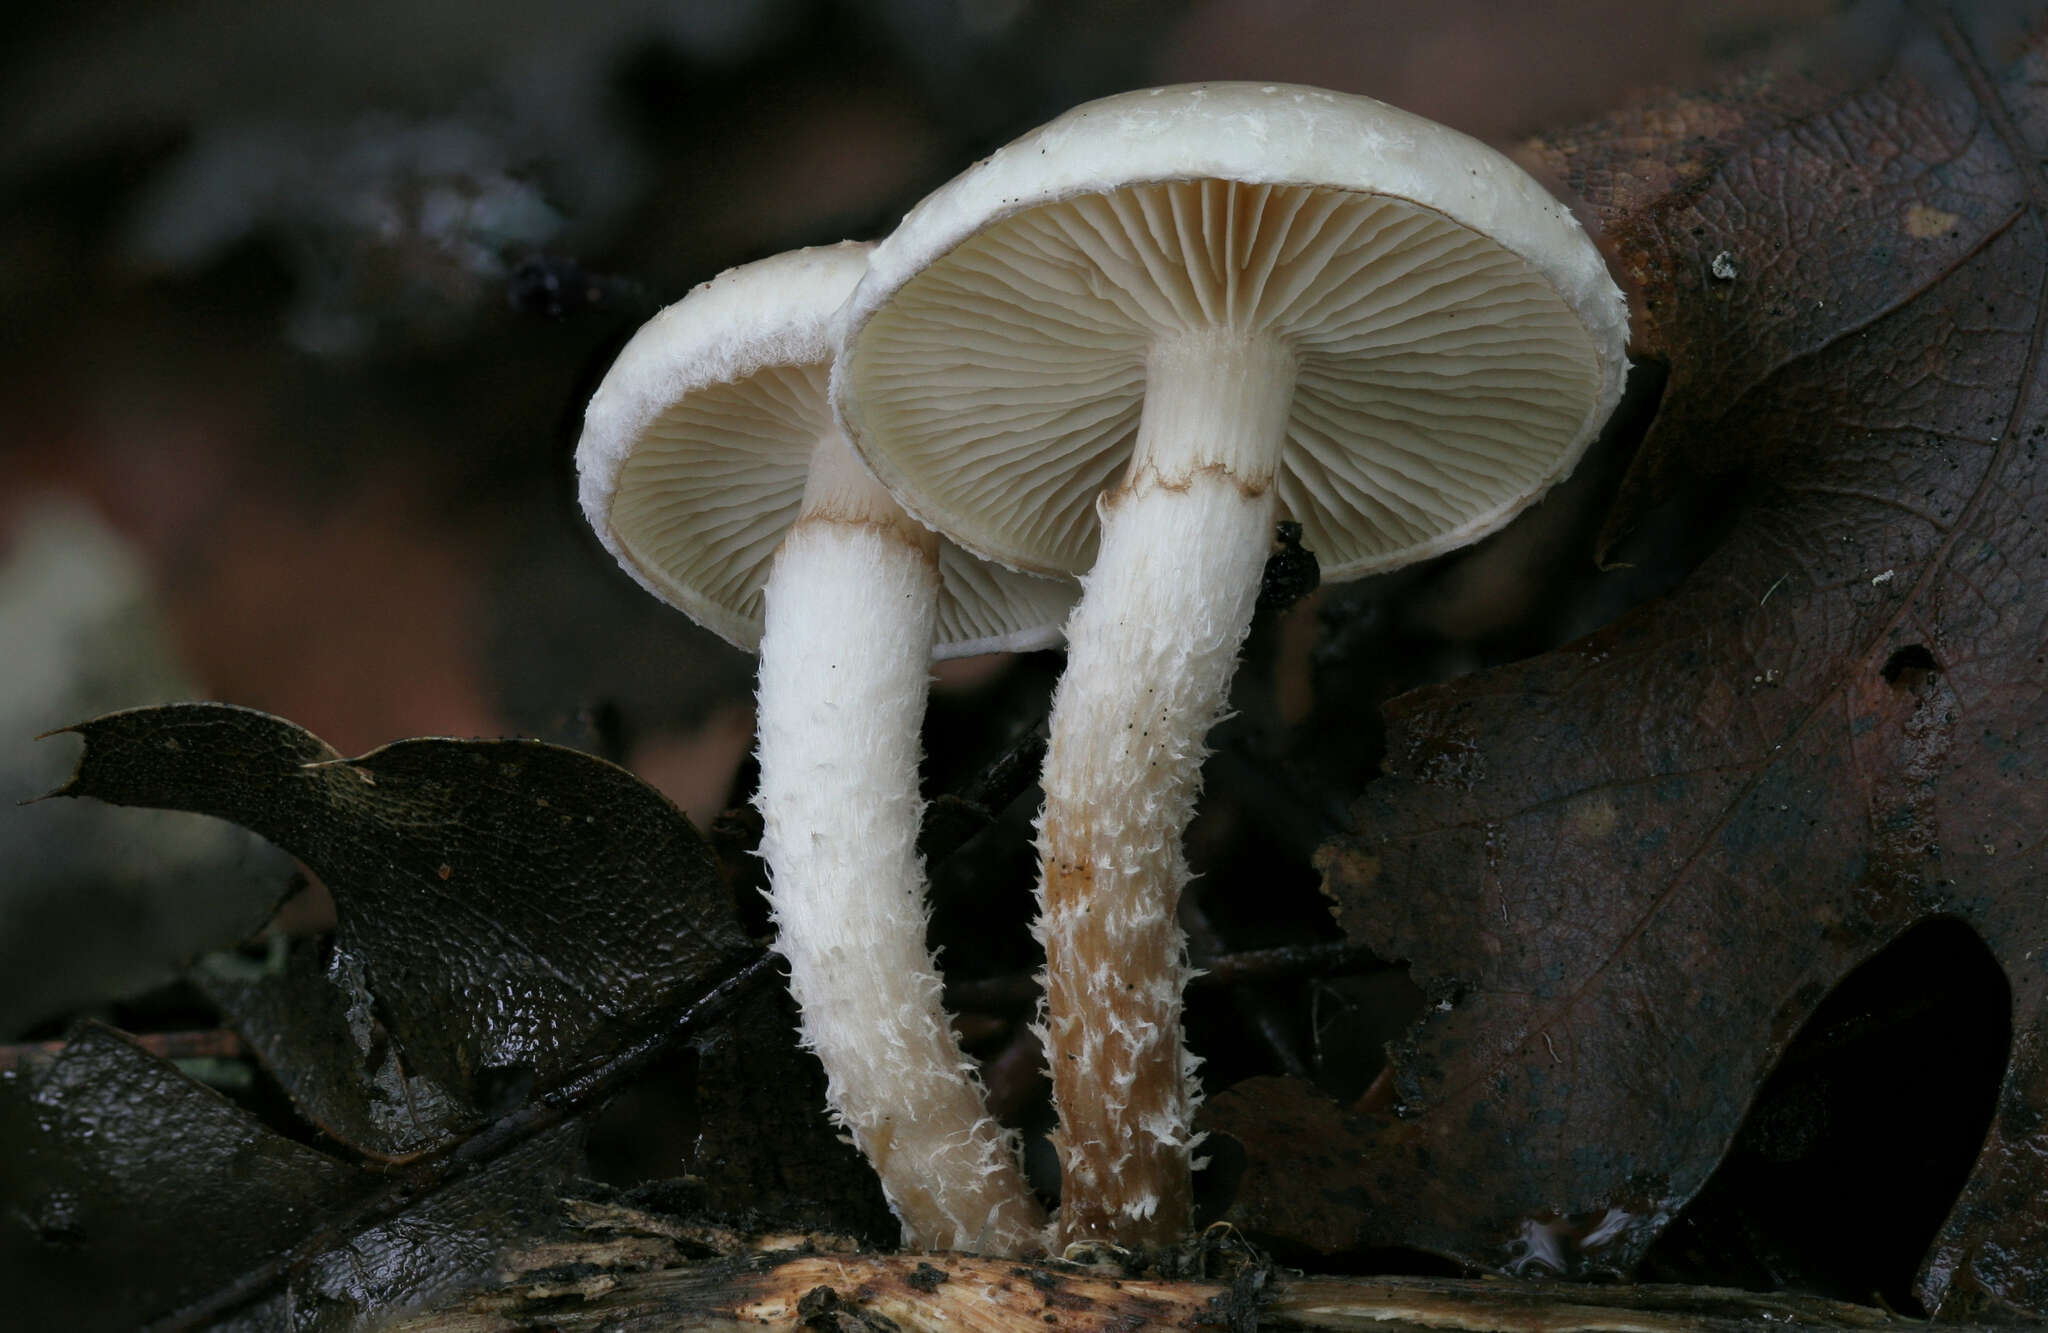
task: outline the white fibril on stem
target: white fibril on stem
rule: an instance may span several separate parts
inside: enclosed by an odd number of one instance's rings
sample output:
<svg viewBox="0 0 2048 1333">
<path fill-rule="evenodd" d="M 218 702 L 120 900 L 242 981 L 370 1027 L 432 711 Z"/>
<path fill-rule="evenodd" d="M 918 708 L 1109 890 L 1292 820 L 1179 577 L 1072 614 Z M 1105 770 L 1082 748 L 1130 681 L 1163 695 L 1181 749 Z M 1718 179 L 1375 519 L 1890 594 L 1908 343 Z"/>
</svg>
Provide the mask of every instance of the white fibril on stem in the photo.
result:
<svg viewBox="0 0 2048 1333">
<path fill-rule="evenodd" d="M 1212 333 L 1162 341 L 1148 359 L 1148 392 L 1126 481 L 1101 502 L 1102 545 L 1069 628 L 1068 666 L 1055 695 L 1038 841 L 1042 868 L 1038 933 L 1048 955 L 1046 1008 L 1063 1178 L 1076 1184 L 1060 1212 L 1064 1235 L 1169 1241 L 1190 1213 L 1191 1120 L 1198 1096 L 1180 1036 L 1186 948 L 1175 914 L 1189 875 L 1181 840 L 1199 794 L 1205 735 L 1224 707 L 1237 655 L 1250 623 L 1277 507 L 1274 480 L 1294 377 L 1293 354 L 1274 339 Z"/>
<path fill-rule="evenodd" d="M 941 1007 L 941 981 L 926 943 L 925 873 L 918 854 L 920 733 L 932 656 L 1037 646 L 1052 640 L 1072 594 L 1056 585 L 985 566 L 910 518 L 866 472 L 826 407 L 830 319 L 864 268 L 866 246 L 844 246 L 780 255 L 721 275 L 651 321 L 624 350 L 592 401 L 578 455 L 585 514 L 622 566 L 652 592 L 743 648 L 759 648 L 759 795 L 771 911 L 802 1019 L 802 1037 L 826 1070 L 830 1108 L 874 1166 L 909 1246 L 1017 1255 L 1043 1248 L 1046 1218 L 1023 1180 L 1014 1139 L 986 1111 L 981 1086 Z"/>
<path fill-rule="evenodd" d="M 1569 472 L 1620 395 L 1627 316 L 1617 289 L 1569 212 L 1505 157 L 1451 130 L 1366 99 L 1289 86 L 1229 84 L 1146 90 L 1083 105 L 993 155 L 920 203 L 876 253 L 846 312 L 832 399 L 854 445 L 905 508 L 967 548 L 1017 569 L 1083 574 L 1085 594 L 1069 626 L 1069 663 L 1055 699 L 1040 840 L 1048 1057 L 1061 1122 L 1060 1241 L 1171 1242 L 1190 1224 L 1193 1083 L 1178 1031 L 1185 946 L 1173 919 L 1188 873 L 1180 843 L 1197 795 L 1205 735 L 1220 714 L 1277 519 L 1296 521 L 1327 582 L 1359 577 L 1448 551 L 1494 531 Z"/>
<path fill-rule="evenodd" d="M 869 479 L 835 428 L 819 445 L 803 508 L 776 556 L 769 579 L 758 685 L 760 785 L 754 802 L 762 815 L 777 949 L 789 963 L 791 991 L 803 1011 L 803 1036 L 828 1072 L 828 1102 L 874 1168 L 912 1243 L 921 1247 L 1017 1254 L 1040 1244 L 1044 1223 L 1018 1172 L 1015 1144 L 990 1117 L 941 1005 L 941 981 L 925 943 L 924 872 L 918 852 L 920 733 L 939 594 L 937 536 L 910 519 Z"/>
</svg>

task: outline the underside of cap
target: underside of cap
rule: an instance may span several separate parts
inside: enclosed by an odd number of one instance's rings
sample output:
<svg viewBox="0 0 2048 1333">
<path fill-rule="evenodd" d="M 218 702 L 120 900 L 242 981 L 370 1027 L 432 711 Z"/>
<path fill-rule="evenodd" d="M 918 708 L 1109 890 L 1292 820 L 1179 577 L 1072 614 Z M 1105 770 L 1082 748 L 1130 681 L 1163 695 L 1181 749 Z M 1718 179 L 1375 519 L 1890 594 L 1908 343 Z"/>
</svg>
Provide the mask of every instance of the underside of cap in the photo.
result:
<svg viewBox="0 0 2048 1333">
<path fill-rule="evenodd" d="M 1126 95 L 1081 108 L 1002 151 L 924 202 L 880 249 L 849 306 L 834 393 L 852 442 L 913 513 L 983 554 L 1017 568 L 1078 573 L 1093 563 L 1096 495 L 1116 483 L 1130 455 L 1155 350 L 1183 334 L 1270 341 L 1293 355 L 1296 388 L 1275 479 L 1281 516 L 1298 520 L 1328 579 L 1353 577 L 1445 551 L 1493 530 L 1569 471 L 1617 400 L 1625 367 L 1625 308 L 1597 253 L 1565 209 L 1505 158 L 1463 136 L 1368 100 L 1309 90 L 1230 85 Z"/>
<path fill-rule="evenodd" d="M 590 403 L 577 453 L 581 505 L 594 530 L 623 568 L 652 593 L 747 652 L 758 650 L 764 615 L 764 590 L 775 553 L 799 513 L 814 453 L 823 439 L 838 432 L 827 402 L 833 316 L 864 270 L 867 245 L 848 244 L 788 253 L 726 272 L 654 317 L 624 348 Z M 941 541 L 938 657 L 1054 644 L 1074 593 L 1064 585 L 995 568 Z"/>
</svg>

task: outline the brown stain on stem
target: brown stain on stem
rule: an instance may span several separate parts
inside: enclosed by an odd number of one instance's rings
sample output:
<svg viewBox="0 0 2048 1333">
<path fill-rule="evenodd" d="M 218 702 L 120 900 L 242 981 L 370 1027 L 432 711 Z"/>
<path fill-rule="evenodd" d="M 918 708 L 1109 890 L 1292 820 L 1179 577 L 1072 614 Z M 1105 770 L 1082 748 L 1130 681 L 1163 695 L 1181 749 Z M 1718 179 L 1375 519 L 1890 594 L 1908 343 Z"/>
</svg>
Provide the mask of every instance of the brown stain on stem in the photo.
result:
<svg viewBox="0 0 2048 1333">
<path fill-rule="evenodd" d="M 1050 1073 L 1060 1125 L 1054 1140 L 1061 1162 L 1063 1203 L 1056 1220 L 1057 1243 L 1111 1239 L 1122 1246 L 1167 1246 L 1180 1240 L 1192 1221 L 1192 1191 L 1187 1147 L 1161 1141 L 1143 1122 L 1145 1112 L 1176 1104 L 1183 1094 L 1178 1061 L 1161 1061 L 1156 1049 L 1135 1043 L 1127 1034 L 1164 1032 L 1178 1052 L 1179 1004 L 1161 1005 L 1155 993 L 1122 977 L 1120 956 L 1095 911 L 1098 856 L 1083 819 L 1049 805 L 1042 830 L 1044 907 L 1046 920 L 1076 919 L 1079 924 L 1057 937 L 1048 933 L 1045 1011 L 1049 1029 L 1079 1025 L 1084 1040 L 1054 1040 Z M 1108 987 L 1091 986 L 1087 979 L 1106 971 L 1114 978 Z M 1099 1049 L 1099 1059 L 1081 1059 L 1078 1050 Z M 1174 930 L 1170 908 L 1163 911 L 1163 928 Z M 1167 950 L 1140 950 L 1144 956 L 1168 956 Z"/>
</svg>

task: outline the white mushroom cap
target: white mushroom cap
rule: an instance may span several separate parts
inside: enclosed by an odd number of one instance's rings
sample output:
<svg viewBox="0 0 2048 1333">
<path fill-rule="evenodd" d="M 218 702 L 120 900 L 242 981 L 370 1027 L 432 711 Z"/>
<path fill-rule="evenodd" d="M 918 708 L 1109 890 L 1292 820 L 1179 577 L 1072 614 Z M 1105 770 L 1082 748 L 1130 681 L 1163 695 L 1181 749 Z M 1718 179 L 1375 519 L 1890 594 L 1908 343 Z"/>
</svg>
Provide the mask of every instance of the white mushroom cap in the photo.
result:
<svg viewBox="0 0 2048 1333">
<path fill-rule="evenodd" d="M 1086 103 L 997 152 L 921 202 L 876 252 L 847 310 L 832 395 L 849 438 L 883 482 L 922 520 L 1005 566 L 1045 572 L 1084 572 L 1096 554 L 1095 497 L 1120 476 L 1131 450 L 1155 345 L 1203 329 L 1278 337 L 1297 359 L 1296 387 L 1277 476 L 1279 517 L 1298 520 L 1327 580 L 1354 577 L 1450 550 L 1496 529 L 1569 472 L 1618 399 L 1625 370 L 1626 313 L 1623 299 L 1570 212 L 1504 156 L 1466 136 L 1370 99 L 1301 87 L 1218 83 L 1148 90 Z"/>
<path fill-rule="evenodd" d="M 738 647 L 756 652 L 762 634 L 765 585 L 774 555 L 798 514 L 818 441 L 836 428 L 827 401 L 832 319 L 864 271 L 871 245 L 851 242 L 790 252 L 723 272 L 655 316 L 624 347 L 590 402 L 577 452 L 580 502 L 590 523 L 611 555 L 646 589 Z M 991 566 L 942 539 L 938 555 L 941 584 L 935 657 L 1031 649 L 1055 643 L 1075 591 L 1069 586 Z"/>
</svg>

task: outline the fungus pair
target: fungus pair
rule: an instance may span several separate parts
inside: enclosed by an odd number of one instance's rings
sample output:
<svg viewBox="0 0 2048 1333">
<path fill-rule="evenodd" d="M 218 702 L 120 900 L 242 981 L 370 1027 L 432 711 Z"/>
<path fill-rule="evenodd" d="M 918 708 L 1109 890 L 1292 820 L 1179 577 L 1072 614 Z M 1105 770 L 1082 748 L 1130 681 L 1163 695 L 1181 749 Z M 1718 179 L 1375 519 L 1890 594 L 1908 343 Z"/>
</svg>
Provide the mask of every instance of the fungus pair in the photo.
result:
<svg viewBox="0 0 2048 1333">
<path fill-rule="evenodd" d="M 883 580 L 881 548 L 935 549 L 907 513 L 944 536 L 936 560 L 1019 615 L 975 620 L 984 647 L 1036 643 L 1062 594 L 1007 572 L 1082 577 L 1043 778 L 1039 936 L 1046 950 L 1044 1030 L 1060 1123 L 1060 1239 L 1166 1244 L 1188 1228 L 1194 1086 L 1179 1034 L 1185 944 L 1174 921 L 1206 732 L 1221 712 L 1276 520 L 1294 520 L 1331 581 L 1380 571 L 1456 548 L 1494 531 L 1571 469 L 1620 395 L 1626 325 L 1621 297 L 1569 212 L 1502 156 L 1455 132 L 1366 99 L 1289 86 L 1211 85 L 1126 94 L 1083 106 L 1003 149 L 921 202 L 872 253 L 837 320 L 836 359 L 821 337 L 784 333 L 723 354 L 719 384 L 769 364 L 771 343 L 803 357 L 805 390 L 747 391 L 808 422 L 832 496 L 874 534 L 860 559 Z M 860 598 L 851 559 L 826 569 L 801 518 L 777 557 L 765 532 L 744 536 L 750 593 L 773 558 L 761 686 L 762 799 L 775 910 L 810 1040 L 832 1076 L 834 1106 L 878 1168 L 912 1243 L 1020 1250 L 1033 1206 L 985 1114 L 956 1159 L 925 1150 L 906 1168 L 903 1126 L 926 1119 L 925 1097 L 980 1108 L 951 1038 L 905 1037 L 946 1026 L 923 941 L 914 772 L 926 642 L 919 621 L 849 617 L 889 645 L 861 644 L 915 702 L 890 708 L 830 674 L 782 664 L 782 608 Z M 580 456 L 589 517 L 642 583 L 687 610 L 705 600 L 665 570 L 699 535 L 739 528 L 716 495 L 773 490 L 732 467 L 685 475 L 696 419 L 736 432 L 733 408 L 688 406 L 715 376 L 641 341 L 694 308 L 710 314 L 744 269 L 703 287 L 637 337 L 593 403 Z M 840 966 L 835 943 L 907 931 L 889 957 L 918 960 L 903 996 L 859 1011 L 875 1030 L 858 1040 L 825 1034 L 853 1013 L 813 1014 L 833 992 L 804 972 Z M 967 1180 L 901 1179 L 908 1170 L 974 1172 L 988 1220 L 938 1230 L 914 1216 L 911 1196 L 966 1197 Z M 949 1066 L 887 1086 L 910 1067 L 855 1056 L 864 1043 Z M 852 908 L 822 893 L 831 879 L 874 884 Z M 867 596 L 912 601 L 913 575 L 898 573 Z M 806 515 L 843 514 L 821 482 Z M 815 393 L 829 357 L 834 428 Z M 866 829 L 889 825 L 887 863 Z M 786 482 L 776 512 L 798 512 Z M 842 1046 L 861 1073 L 834 1069 Z M 651 387 L 664 358 L 674 383 Z"/>
</svg>

